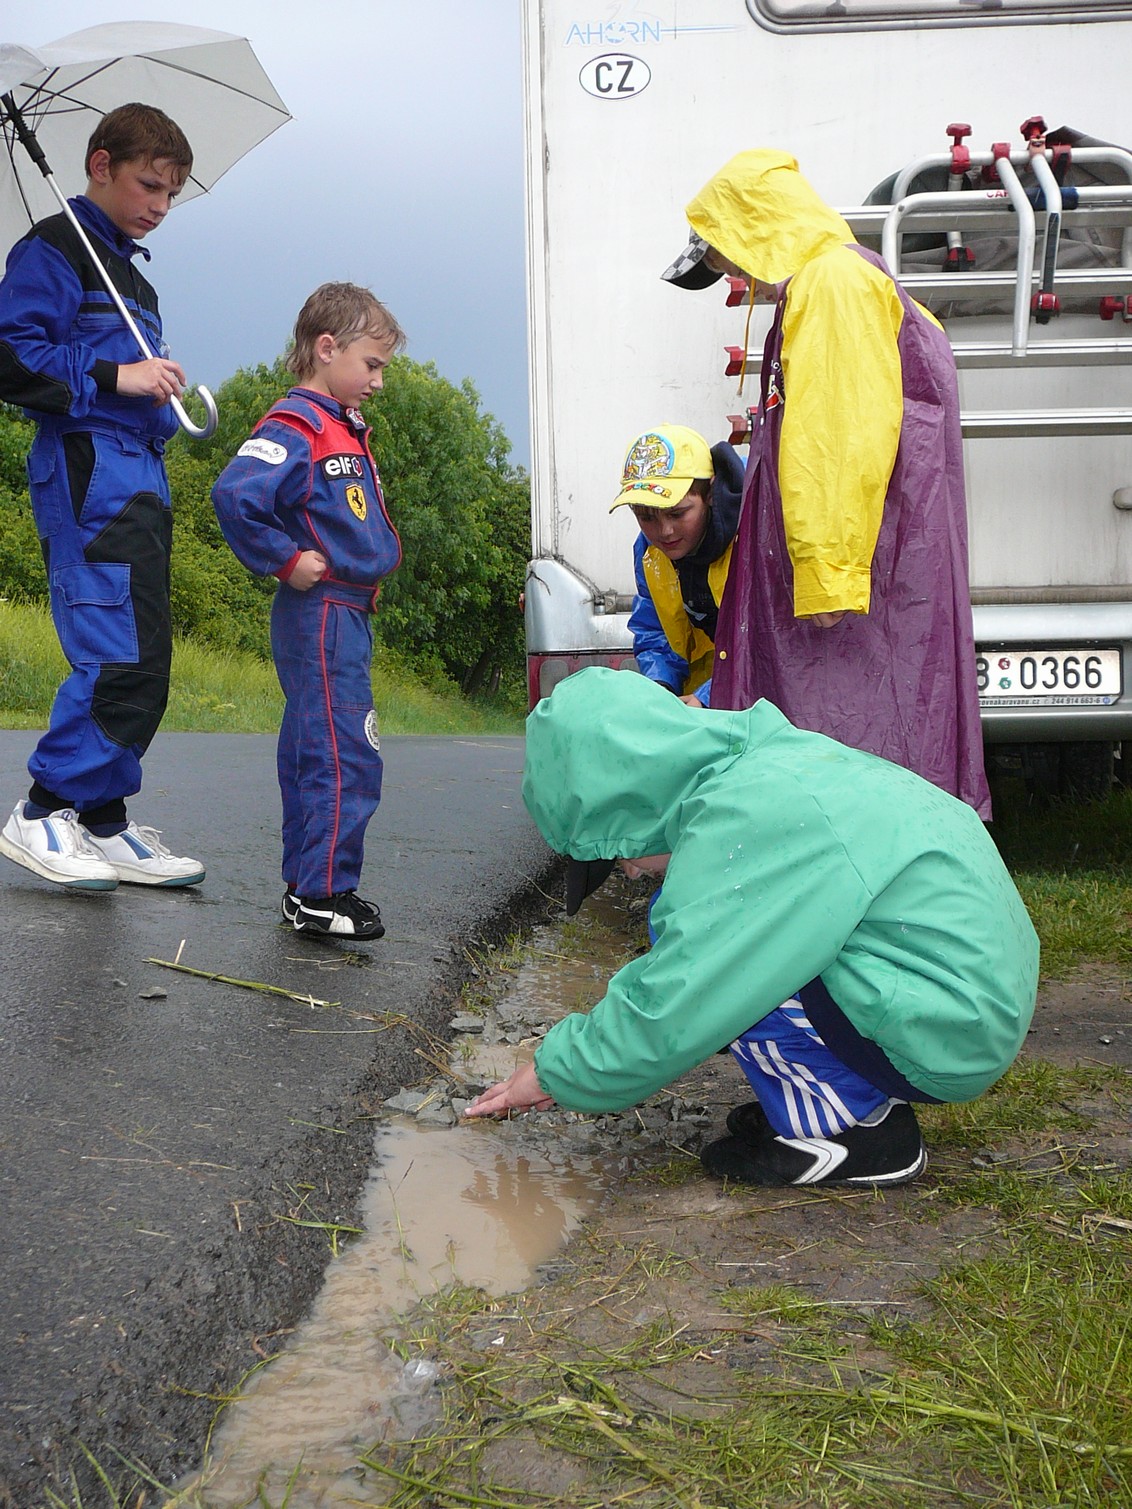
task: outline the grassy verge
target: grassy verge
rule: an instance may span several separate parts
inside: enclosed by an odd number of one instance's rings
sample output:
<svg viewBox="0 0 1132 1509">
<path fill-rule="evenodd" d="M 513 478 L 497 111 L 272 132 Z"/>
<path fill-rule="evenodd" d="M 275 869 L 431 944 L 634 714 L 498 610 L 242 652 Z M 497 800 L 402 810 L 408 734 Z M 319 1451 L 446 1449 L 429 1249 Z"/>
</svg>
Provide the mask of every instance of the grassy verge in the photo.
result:
<svg viewBox="0 0 1132 1509">
<path fill-rule="evenodd" d="M 273 733 L 278 729 L 283 702 L 272 665 L 241 652 L 224 653 L 181 639 L 174 646 L 171 699 L 162 726 L 164 730 L 239 733 Z M 56 688 L 68 671 L 48 612 L 40 606 L 0 601 L 0 726 L 8 728 L 44 728 Z M 375 652 L 373 685 L 379 725 L 384 734 L 521 734 L 521 717 L 470 702 L 457 693 L 438 690 L 422 683 L 379 646 Z"/>
<path fill-rule="evenodd" d="M 1132 968 L 1132 788 L 1117 788 L 1105 802 L 1078 804 L 1065 802 L 1038 809 L 1030 805 L 1020 787 L 1008 785 L 995 793 L 995 820 L 990 829 L 1026 904 L 1042 942 L 1042 972 L 1045 977 L 1061 977 L 1086 960 Z"/>
<path fill-rule="evenodd" d="M 1022 1065 L 977 1108 L 931 1108 L 923 1116 L 938 1168 L 933 1181 L 897 1198 L 735 1189 L 721 1214 L 709 1194 L 698 1217 L 731 1228 L 723 1279 L 694 1234 L 696 1171 L 691 1162 L 667 1169 L 669 1182 L 688 1177 L 687 1219 L 668 1221 L 642 1197 L 627 1231 L 591 1230 L 551 1282 L 502 1300 L 452 1289 L 425 1306 L 394 1345 L 441 1361 L 447 1381 L 444 1426 L 426 1439 L 364 1453 L 362 1466 L 391 1485 L 393 1505 L 627 1505 L 725 1509 L 931 1509 L 941 1505 L 1104 1506 L 1132 1503 L 1132 1176 L 1097 1148 L 1089 1105 L 1115 1097 L 1114 1114 L 1127 1118 L 1132 1079 L 1111 1071 L 1059 1072 L 1057 1102 L 1051 1102 L 1049 1065 Z M 767 1282 L 760 1275 L 786 1250 L 825 1247 L 829 1289 L 855 1264 L 862 1298 L 823 1303 L 813 1283 Z M 893 1280 L 893 1270 L 919 1268 L 872 1247 L 875 1230 L 902 1223 L 912 1228 L 901 1252 L 943 1251 L 939 1272 L 925 1280 Z M 935 1228 L 963 1210 L 971 1257 L 951 1226 L 941 1238 Z M 988 1133 L 1007 1166 L 984 1176 Z"/>
</svg>

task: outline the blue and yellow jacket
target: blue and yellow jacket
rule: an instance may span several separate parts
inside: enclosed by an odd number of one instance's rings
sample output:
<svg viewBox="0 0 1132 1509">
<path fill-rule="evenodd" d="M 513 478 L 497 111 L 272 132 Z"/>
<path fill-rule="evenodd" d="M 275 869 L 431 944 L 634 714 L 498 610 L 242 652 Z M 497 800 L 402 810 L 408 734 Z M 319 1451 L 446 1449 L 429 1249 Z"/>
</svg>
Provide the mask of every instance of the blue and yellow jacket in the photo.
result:
<svg viewBox="0 0 1132 1509">
<path fill-rule="evenodd" d="M 650 546 L 642 533 L 634 543 L 635 599 L 628 626 L 633 638 L 634 654 L 641 673 L 680 695 L 695 693 L 704 704 L 709 706 L 714 639 L 691 618 L 685 604 L 676 567 L 662 552 Z M 730 562 L 732 543 L 729 539 L 724 552 L 708 565 L 708 582 L 716 608 L 720 605 Z"/>
<path fill-rule="evenodd" d="M 728 573 L 743 487 L 743 463 L 730 445 L 723 441 L 711 448 L 714 467 L 711 516 L 704 541 L 693 555 L 675 565 L 640 533 L 634 543 L 635 598 L 628 624 L 639 669 L 646 676 L 679 695 L 692 693 L 709 706 L 716 620 Z"/>
</svg>

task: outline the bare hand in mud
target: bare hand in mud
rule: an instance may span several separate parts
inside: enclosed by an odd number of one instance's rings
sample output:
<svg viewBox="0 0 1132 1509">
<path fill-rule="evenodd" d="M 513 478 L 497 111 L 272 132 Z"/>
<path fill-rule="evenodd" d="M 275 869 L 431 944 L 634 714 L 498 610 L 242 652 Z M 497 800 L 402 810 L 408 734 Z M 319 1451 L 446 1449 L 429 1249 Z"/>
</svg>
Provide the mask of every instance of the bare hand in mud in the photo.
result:
<svg viewBox="0 0 1132 1509">
<path fill-rule="evenodd" d="M 469 1117 L 497 1116 L 504 1115 L 513 1110 L 545 1110 L 555 1105 L 554 1099 L 544 1092 L 538 1082 L 533 1064 L 525 1064 L 519 1068 L 506 1080 L 488 1089 L 466 1108 L 465 1115 Z"/>
</svg>

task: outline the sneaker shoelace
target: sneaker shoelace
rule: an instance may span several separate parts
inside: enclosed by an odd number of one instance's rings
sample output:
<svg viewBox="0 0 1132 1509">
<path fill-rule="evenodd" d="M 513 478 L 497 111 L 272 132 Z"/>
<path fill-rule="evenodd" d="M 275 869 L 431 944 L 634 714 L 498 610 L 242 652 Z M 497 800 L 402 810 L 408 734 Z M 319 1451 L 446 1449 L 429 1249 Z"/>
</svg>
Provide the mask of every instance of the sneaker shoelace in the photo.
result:
<svg viewBox="0 0 1132 1509">
<path fill-rule="evenodd" d="M 171 851 L 161 843 L 159 830 L 131 823 L 126 831 L 132 831 L 139 840 L 153 851 L 154 857 L 161 858 L 171 857 Z"/>
<path fill-rule="evenodd" d="M 356 921 L 371 921 L 380 916 L 377 906 L 359 897 L 356 892 L 351 890 L 339 894 L 333 898 L 334 909 Z"/>
<path fill-rule="evenodd" d="M 71 843 L 73 854 L 93 858 L 105 863 L 105 857 L 93 843 L 80 821 L 76 809 L 64 808 L 50 814 L 51 820 L 58 820 L 63 826 L 63 831 Z"/>
</svg>

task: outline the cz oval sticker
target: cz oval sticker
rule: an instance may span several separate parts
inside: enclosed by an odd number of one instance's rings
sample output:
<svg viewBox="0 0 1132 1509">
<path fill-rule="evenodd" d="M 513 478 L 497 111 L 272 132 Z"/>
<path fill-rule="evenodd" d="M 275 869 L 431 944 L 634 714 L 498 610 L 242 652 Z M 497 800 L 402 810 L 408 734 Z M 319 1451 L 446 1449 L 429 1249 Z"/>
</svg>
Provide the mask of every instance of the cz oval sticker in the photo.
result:
<svg viewBox="0 0 1132 1509">
<path fill-rule="evenodd" d="M 625 99 L 638 94 L 646 88 L 651 79 L 651 70 L 645 61 L 627 54 L 610 53 L 589 60 L 583 67 L 579 75 L 579 81 L 586 92 L 598 99 Z"/>
</svg>

